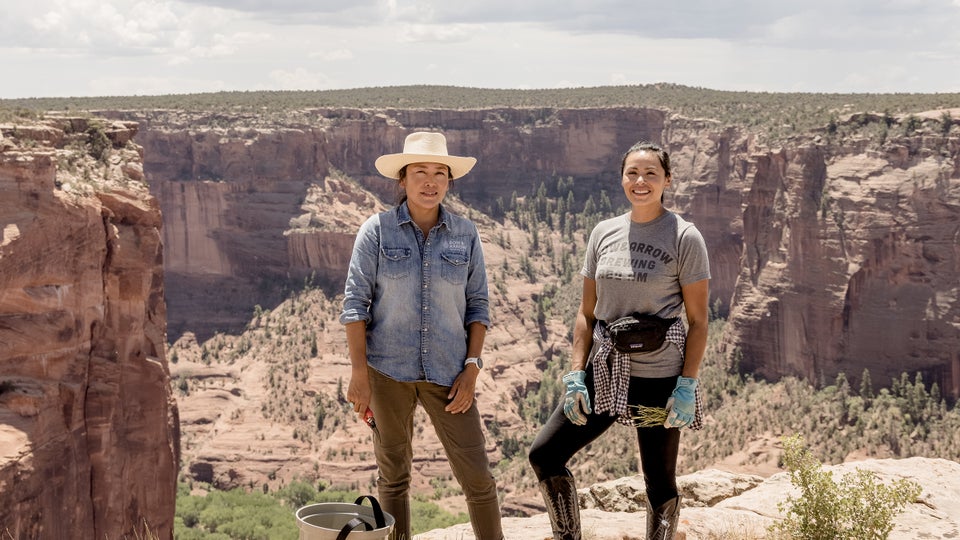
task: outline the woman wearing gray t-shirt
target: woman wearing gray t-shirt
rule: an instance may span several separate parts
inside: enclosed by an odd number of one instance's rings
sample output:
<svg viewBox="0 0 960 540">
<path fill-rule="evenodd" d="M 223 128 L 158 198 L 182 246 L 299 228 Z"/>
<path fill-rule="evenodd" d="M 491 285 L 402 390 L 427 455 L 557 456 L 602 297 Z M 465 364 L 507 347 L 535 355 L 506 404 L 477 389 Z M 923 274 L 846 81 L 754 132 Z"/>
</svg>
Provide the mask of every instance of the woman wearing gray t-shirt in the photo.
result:
<svg viewBox="0 0 960 540">
<path fill-rule="evenodd" d="M 600 222 L 591 233 L 582 270 L 583 290 L 574 330 L 571 371 L 562 378 L 566 386 L 564 401 L 547 421 L 531 448 L 529 459 L 537 475 L 556 539 L 581 539 L 579 511 L 574 478 L 565 466 L 571 457 L 617 422 L 636 426 L 647 499 L 647 539 L 673 539 L 679 515 L 680 499 L 676 484 L 676 467 L 681 427 L 699 429 L 698 373 L 707 343 L 709 283 L 710 274 L 706 246 L 697 228 L 663 206 L 663 193 L 672 181 L 669 154 L 657 145 L 641 141 L 626 151 L 621 164 L 621 185 L 631 208 L 629 213 Z M 635 314 L 640 318 L 652 315 L 665 332 L 651 338 L 648 333 L 636 332 L 629 337 L 612 339 L 609 324 Z M 667 409 L 664 424 L 641 426 L 635 419 L 642 408 Z M 686 327 L 680 315 L 686 313 Z"/>
</svg>

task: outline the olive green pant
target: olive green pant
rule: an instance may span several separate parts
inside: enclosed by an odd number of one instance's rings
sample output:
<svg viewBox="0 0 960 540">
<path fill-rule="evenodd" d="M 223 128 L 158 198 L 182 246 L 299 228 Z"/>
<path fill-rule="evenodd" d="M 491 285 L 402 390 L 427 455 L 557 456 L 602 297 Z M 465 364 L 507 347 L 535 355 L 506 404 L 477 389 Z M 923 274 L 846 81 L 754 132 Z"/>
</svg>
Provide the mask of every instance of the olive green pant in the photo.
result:
<svg viewBox="0 0 960 540">
<path fill-rule="evenodd" d="M 472 526 L 477 540 L 502 540 L 501 519 L 496 484 L 490 469 L 476 401 L 465 414 L 453 414 L 445 411 L 450 388 L 427 382 L 398 382 L 370 368 L 370 379 L 372 395 L 370 408 L 374 414 L 376 425 L 373 438 L 378 469 L 378 495 L 382 507 L 396 519 L 393 538 L 397 540 L 411 539 L 409 494 L 413 453 L 414 413 L 418 403 L 425 409 L 443 446 L 452 470 L 464 493 Z"/>
</svg>

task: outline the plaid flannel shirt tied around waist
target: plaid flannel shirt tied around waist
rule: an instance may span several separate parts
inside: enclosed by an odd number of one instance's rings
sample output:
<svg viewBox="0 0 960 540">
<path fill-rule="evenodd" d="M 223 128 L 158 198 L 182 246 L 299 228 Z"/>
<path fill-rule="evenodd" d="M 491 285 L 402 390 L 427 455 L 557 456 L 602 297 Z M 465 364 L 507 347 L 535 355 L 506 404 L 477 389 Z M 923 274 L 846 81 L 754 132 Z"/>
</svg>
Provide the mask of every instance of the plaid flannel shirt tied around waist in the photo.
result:
<svg viewBox="0 0 960 540">
<path fill-rule="evenodd" d="M 615 349 L 605 323 L 599 320 L 594 325 L 593 338 L 598 350 L 592 360 L 595 387 L 594 406 L 594 413 L 608 412 L 609 416 L 617 416 L 620 424 L 634 426 L 634 421 L 627 402 L 631 368 L 630 354 L 620 352 Z M 667 331 L 665 340 L 675 344 L 683 356 L 685 349 L 686 329 L 680 317 Z M 698 430 L 702 428 L 702 400 L 699 384 L 696 390 L 696 410 L 695 419 L 687 428 Z"/>
</svg>

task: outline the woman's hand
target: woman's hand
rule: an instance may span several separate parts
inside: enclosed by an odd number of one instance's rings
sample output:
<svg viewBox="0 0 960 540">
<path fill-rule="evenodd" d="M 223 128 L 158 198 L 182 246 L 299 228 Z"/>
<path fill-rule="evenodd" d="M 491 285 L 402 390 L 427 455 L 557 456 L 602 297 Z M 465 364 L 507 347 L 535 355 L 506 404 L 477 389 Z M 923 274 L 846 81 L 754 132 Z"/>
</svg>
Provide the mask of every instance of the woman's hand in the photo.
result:
<svg viewBox="0 0 960 540">
<path fill-rule="evenodd" d="M 345 329 L 349 354 L 351 363 L 351 377 L 348 385 L 347 398 L 352 405 L 354 410 L 362 419 L 370 404 L 372 392 L 370 385 L 366 353 L 366 321 L 355 321 L 345 325 Z"/>
<path fill-rule="evenodd" d="M 467 364 L 455 380 L 448 395 L 448 399 L 451 399 L 450 403 L 445 407 L 445 411 L 455 414 L 465 413 L 472 407 L 475 395 L 476 381 L 480 370 L 475 364 Z"/>
<path fill-rule="evenodd" d="M 353 370 L 348 386 L 347 395 L 348 401 L 352 404 L 354 412 L 362 417 L 369 406 L 372 393 L 368 373 L 365 369 L 363 370 Z"/>
</svg>

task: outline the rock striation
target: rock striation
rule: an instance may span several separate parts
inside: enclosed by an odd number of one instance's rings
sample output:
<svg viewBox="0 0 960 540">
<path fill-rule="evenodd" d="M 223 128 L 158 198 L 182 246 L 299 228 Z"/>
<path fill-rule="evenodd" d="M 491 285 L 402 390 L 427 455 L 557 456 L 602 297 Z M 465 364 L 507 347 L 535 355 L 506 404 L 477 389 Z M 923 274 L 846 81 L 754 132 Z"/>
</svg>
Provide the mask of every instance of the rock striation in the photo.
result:
<svg viewBox="0 0 960 540">
<path fill-rule="evenodd" d="M 144 127 L 137 139 L 145 148 L 145 173 L 163 211 L 171 341 L 189 329 L 202 341 L 217 331 L 239 331 L 248 320 L 254 304 L 275 307 L 288 289 L 312 274 L 331 295 L 341 292 L 349 250 L 358 222 L 379 204 L 392 204 L 394 188 L 372 168 L 375 156 L 397 150 L 411 129 L 440 129 L 446 133 L 451 152 L 478 156 L 478 167 L 452 191 L 468 205 L 495 214 L 499 202 L 535 192 L 542 183 L 550 194 L 559 179 L 572 179 L 575 198 L 620 197 L 617 176 L 622 152 L 639 139 L 660 141 L 671 150 L 675 180 L 668 205 L 696 222 L 710 248 L 712 305 L 731 317 L 726 348 L 745 370 L 773 379 L 785 375 L 831 379 L 842 370 L 855 383 L 865 368 L 878 386 L 903 372 L 920 372 L 948 395 L 960 397 L 960 286 L 955 273 L 960 264 L 960 169 L 958 129 L 906 131 L 879 142 L 865 137 L 831 137 L 816 133 L 799 136 L 772 150 L 758 143 L 752 134 L 708 120 L 682 118 L 662 110 L 639 107 L 588 109 L 384 109 L 316 109 L 298 112 L 296 118 L 276 126 L 253 117 L 191 117 L 162 111 L 112 112 L 114 117 L 138 120 Z M 335 211 L 337 202 L 361 196 L 363 187 L 383 200 L 363 202 L 364 215 L 344 213 L 334 226 L 315 227 L 317 212 Z M 882 121 L 868 116 L 848 122 Z"/>
<path fill-rule="evenodd" d="M 126 123 L 103 123 L 84 118 L 62 118 L 49 121 L 0 126 L 0 389 L 0 536 L 22 539 L 73 538 L 172 537 L 179 450 L 177 408 L 171 397 L 165 351 L 165 316 L 160 209 L 143 184 L 140 148 L 131 142 L 137 125 Z"/>
<path fill-rule="evenodd" d="M 305 279 L 317 282 L 335 297 L 341 287 L 356 228 L 367 216 L 393 202 L 394 186 L 373 170 L 374 157 L 397 150 L 410 129 L 442 129 L 453 153 L 478 156 L 479 166 L 453 190 L 468 212 L 497 213 L 498 202 L 571 178 L 577 200 L 619 195 L 617 172 L 622 152 L 639 139 L 659 140 L 672 152 L 675 181 L 668 205 L 697 223 L 711 248 L 712 302 L 728 315 L 726 349 L 744 369 L 772 379 L 790 373 L 817 380 L 844 371 L 854 380 L 865 367 L 879 386 L 903 371 L 919 371 L 953 397 L 960 395 L 960 307 L 956 275 L 960 250 L 960 143 L 955 126 L 938 133 L 920 130 L 876 141 L 808 134 L 769 149 L 738 129 L 640 107 L 599 109 L 372 110 L 320 109 L 298 112 L 295 120 L 273 126 L 257 118 L 146 111 L 109 113 L 113 124 L 74 117 L 0 128 L 0 510 L 0 521 L 15 537 L 69 537 L 67 526 L 107 537 L 141 534 L 145 527 L 164 539 L 171 536 L 179 444 L 179 415 L 171 397 L 164 346 L 167 314 L 171 321 L 171 343 L 190 330 L 202 341 L 217 331 L 242 330 L 257 306 L 274 307 Z M 235 464 L 212 465 L 224 460 L 222 441 L 233 437 L 237 449 L 250 444 L 222 418 L 209 446 L 198 446 L 191 474 L 235 482 Z M 546 342 L 508 337 L 510 323 L 492 331 L 490 341 L 526 359 L 541 358 L 564 346 L 562 321 L 550 320 L 537 329 Z M 535 362 L 504 362 L 490 372 L 523 376 L 519 388 L 535 388 L 540 372 Z M 323 363 L 347 369 L 341 341 L 329 331 L 321 342 Z M 223 392 L 246 406 L 255 393 L 253 384 Z M 501 317 L 522 326 L 529 321 L 519 302 Z M 484 246 L 506 266 L 509 250 L 490 241 Z M 497 222 L 480 215 L 487 239 L 496 236 Z M 516 293 L 529 300 L 541 292 L 532 282 Z M 752 479 L 723 479 L 733 489 Z M 204 411 L 195 411 L 195 423 L 209 422 Z"/>
<path fill-rule="evenodd" d="M 744 369 L 772 379 L 790 373 L 815 381 L 822 376 L 830 380 L 842 371 L 857 381 L 865 368 L 875 384 L 886 385 L 902 372 L 922 373 L 926 382 L 936 382 L 947 395 L 960 396 L 960 264 L 960 137 L 913 136 L 890 139 L 880 148 L 807 142 L 750 156 L 743 219 L 743 255 L 735 288 L 726 341 Z"/>
<path fill-rule="evenodd" d="M 377 156 L 402 149 L 403 140 L 410 129 L 441 129 L 446 133 L 450 153 L 479 156 L 479 165 L 451 191 L 471 206 L 491 212 L 499 200 L 532 193 L 542 184 L 553 190 L 560 178 L 572 178 L 578 199 L 599 198 L 598 184 L 615 195 L 620 190 L 617 175 L 621 153 L 639 139 L 659 139 L 666 119 L 665 112 L 646 108 L 613 109 L 495 109 L 473 110 L 400 109 L 381 110 L 321 109 L 300 112 L 298 120 L 281 125 L 259 125 L 256 118 L 211 119 L 204 116 L 190 119 L 164 111 L 112 112 L 108 116 L 138 121 L 142 128 L 136 140 L 145 148 L 145 172 L 164 213 L 169 322 L 172 341 L 187 330 L 204 340 L 217 331 L 239 331 L 247 321 L 255 303 L 269 308 L 282 301 L 284 288 L 312 274 L 331 293 L 341 292 L 358 216 L 349 216 L 340 227 L 306 230 L 300 220 L 307 212 L 328 210 L 310 204 L 317 186 L 343 199 L 358 196 L 352 183 L 378 195 L 386 205 L 395 202 L 396 186 L 379 175 L 372 164 Z M 341 179 L 325 188 L 327 178 Z M 360 207 L 374 209 L 372 201 Z"/>
</svg>

